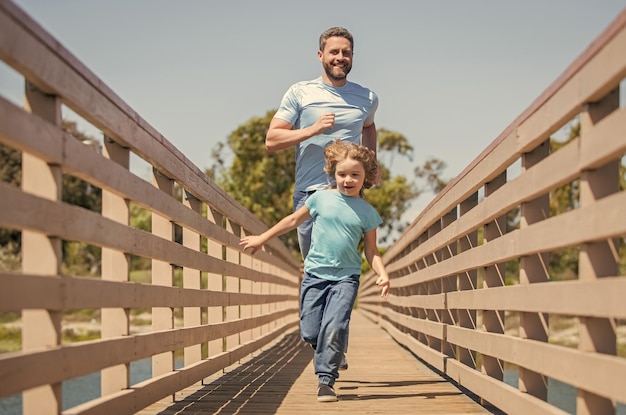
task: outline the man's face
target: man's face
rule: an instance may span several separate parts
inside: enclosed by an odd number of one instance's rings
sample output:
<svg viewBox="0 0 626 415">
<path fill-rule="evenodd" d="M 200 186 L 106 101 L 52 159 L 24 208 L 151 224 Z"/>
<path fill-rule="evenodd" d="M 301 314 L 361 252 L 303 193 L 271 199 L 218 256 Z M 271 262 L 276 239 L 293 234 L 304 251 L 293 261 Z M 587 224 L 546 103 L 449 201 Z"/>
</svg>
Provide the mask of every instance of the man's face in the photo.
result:
<svg viewBox="0 0 626 415">
<path fill-rule="evenodd" d="M 327 40 L 323 51 L 318 51 L 318 56 L 328 77 L 334 81 L 338 81 L 345 80 L 352 67 L 352 60 L 353 54 L 349 39 L 341 37 L 330 37 Z"/>
</svg>

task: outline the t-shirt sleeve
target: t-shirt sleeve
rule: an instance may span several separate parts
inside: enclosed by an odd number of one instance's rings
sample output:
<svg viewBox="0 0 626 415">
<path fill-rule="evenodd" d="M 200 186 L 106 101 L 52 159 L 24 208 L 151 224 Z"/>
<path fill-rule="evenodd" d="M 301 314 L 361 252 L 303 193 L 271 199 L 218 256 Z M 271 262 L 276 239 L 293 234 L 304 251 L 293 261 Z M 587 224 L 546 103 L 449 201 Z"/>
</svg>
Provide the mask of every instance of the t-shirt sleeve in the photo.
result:
<svg viewBox="0 0 626 415">
<path fill-rule="evenodd" d="M 372 102 L 371 108 L 370 109 L 364 122 L 364 124 L 369 124 L 373 122 L 374 122 L 375 114 L 376 111 L 378 106 L 378 98 L 377 94 L 372 91 L 370 91 L 370 98 Z"/>
<path fill-rule="evenodd" d="M 284 95 L 282 99 L 279 107 L 277 111 L 273 117 L 278 118 L 288 122 L 294 126 L 298 120 L 299 115 L 300 111 L 300 103 L 297 97 L 297 89 L 296 85 L 292 85 L 287 91 Z"/>
<path fill-rule="evenodd" d="M 318 214 L 317 207 L 319 196 L 318 192 L 315 192 L 305 200 L 305 206 L 309 209 L 309 213 L 311 217 L 311 218 L 315 218 Z"/>
<path fill-rule="evenodd" d="M 372 230 L 376 228 L 380 225 L 382 224 L 382 220 L 380 216 L 376 210 L 372 207 L 370 205 L 370 211 L 366 217 L 366 219 L 364 225 L 364 232 L 367 232 Z"/>
</svg>

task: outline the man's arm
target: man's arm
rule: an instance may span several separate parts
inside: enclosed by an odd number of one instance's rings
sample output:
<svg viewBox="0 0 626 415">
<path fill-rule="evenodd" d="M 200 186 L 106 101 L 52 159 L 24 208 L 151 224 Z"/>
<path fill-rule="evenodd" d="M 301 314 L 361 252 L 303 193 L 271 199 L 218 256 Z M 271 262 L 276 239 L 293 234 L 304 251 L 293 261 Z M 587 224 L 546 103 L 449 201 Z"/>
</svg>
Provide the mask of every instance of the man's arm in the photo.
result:
<svg viewBox="0 0 626 415">
<path fill-rule="evenodd" d="M 371 150 L 377 155 L 377 136 L 376 127 L 373 121 L 370 125 L 364 125 L 362 132 L 361 140 L 361 144 L 365 146 Z"/>
<path fill-rule="evenodd" d="M 334 124 L 334 113 L 329 113 L 321 116 L 313 125 L 299 129 L 294 130 L 292 124 L 284 120 L 277 118 L 272 118 L 266 137 L 266 150 L 270 153 L 288 148 L 316 135 L 320 134 L 329 128 L 332 128 Z"/>
<path fill-rule="evenodd" d="M 374 152 L 375 156 L 377 156 L 377 134 L 376 127 L 374 121 L 368 125 L 363 127 L 361 139 L 361 144 L 368 148 Z M 382 169 L 378 168 L 376 178 L 374 184 L 379 185 L 382 177 Z"/>
</svg>

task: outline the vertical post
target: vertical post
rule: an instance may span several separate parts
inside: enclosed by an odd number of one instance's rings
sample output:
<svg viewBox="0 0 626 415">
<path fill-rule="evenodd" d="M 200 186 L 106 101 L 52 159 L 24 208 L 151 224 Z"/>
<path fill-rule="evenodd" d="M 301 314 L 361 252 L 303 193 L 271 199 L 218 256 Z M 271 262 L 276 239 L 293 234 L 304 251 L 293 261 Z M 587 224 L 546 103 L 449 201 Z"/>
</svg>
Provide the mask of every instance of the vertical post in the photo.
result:
<svg viewBox="0 0 626 415">
<path fill-rule="evenodd" d="M 402 293 L 408 295 L 428 295 L 427 284 L 418 282 L 407 289 L 408 288 L 403 288 Z M 415 311 L 411 313 L 413 317 L 425 320 L 428 318 L 427 311 L 422 307 L 418 307 Z M 418 237 L 418 245 L 425 243 L 428 239 L 430 234 L 429 232 L 425 232 Z M 417 340 L 424 344 L 428 344 L 427 336 L 421 332 L 417 332 Z M 424 268 L 432 264 L 432 257 L 426 257 L 421 261 L 421 268 Z M 419 263 L 417 267 L 420 267 Z"/>
<path fill-rule="evenodd" d="M 271 294 L 271 283 L 267 282 L 261 282 L 261 296 L 267 296 Z M 272 309 L 271 310 L 271 306 L 268 302 L 264 302 L 261 306 L 261 313 L 263 317 L 271 313 Z M 270 273 L 271 270 L 270 265 L 268 262 L 263 261 L 261 265 L 263 273 Z M 261 326 L 261 333 L 266 334 L 271 331 L 270 322 Z"/>
<path fill-rule="evenodd" d="M 215 273 L 208 273 L 207 278 L 207 289 L 210 291 L 219 292 L 223 291 L 223 275 Z M 213 306 L 208 308 L 208 313 L 207 317 L 209 325 L 223 322 L 224 313 L 222 306 Z M 207 241 L 207 256 L 222 260 L 222 245 L 209 238 Z M 211 357 L 223 352 L 224 350 L 224 342 L 221 338 L 208 341 L 208 356 Z M 223 226 L 223 215 L 210 207 L 207 207 L 207 219 L 212 222 L 221 227 Z"/>
<path fill-rule="evenodd" d="M 201 286 L 201 271 L 185 266 L 183 268 L 183 288 L 200 290 Z M 200 234 L 186 227 L 182 228 L 183 246 L 193 251 L 200 252 L 201 246 Z M 201 326 L 201 307 L 183 307 L 183 321 L 185 327 Z M 200 361 L 202 358 L 202 348 L 200 343 L 195 345 L 189 346 L 184 349 L 184 365 L 187 366 Z M 202 202 L 192 194 L 184 190 L 183 204 L 200 215 L 202 214 Z"/>
<path fill-rule="evenodd" d="M 525 285 L 549 281 L 548 267 L 549 261 L 549 253 L 540 253 L 520 258 L 520 285 Z M 544 313 L 520 312 L 519 338 L 548 342 L 549 333 L 549 315 Z M 526 228 L 535 223 L 545 220 L 549 215 L 549 194 L 546 193 L 530 201 L 521 204 L 520 230 Z M 547 378 L 539 373 L 520 367 L 519 372 L 519 389 L 545 401 L 547 400 Z M 532 151 L 522 156 L 522 174 L 550 155 L 550 141 L 546 140 Z"/>
<path fill-rule="evenodd" d="M 615 240 L 605 240 L 594 242 L 586 243 L 581 246 L 579 258 L 579 280 L 584 281 L 592 281 L 604 277 L 617 275 L 618 269 L 618 259 L 611 253 L 618 251 Z M 614 160 L 596 169 L 582 172 L 580 180 L 580 203 L 581 207 L 589 206 L 606 196 L 619 191 L 619 160 Z M 580 317 L 580 333 L 579 350 L 612 355 L 616 355 L 616 331 L 610 319 L 602 318 Z M 619 87 L 610 92 L 600 101 L 586 105 L 581 116 L 581 140 L 587 140 L 587 134 L 595 125 L 608 115 L 619 108 Z M 615 405 L 611 400 L 580 389 L 577 395 L 577 415 L 584 415 L 614 413 L 616 409 Z"/>
<path fill-rule="evenodd" d="M 459 309 L 457 312 L 457 323 L 460 327 L 472 329 L 476 329 L 476 323 L 477 313 L 475 309 Z M 477 270 L 473 269 L 464 272 L 458 276 L 458 290 L 460 291 L 477 289 Z M 458 361 L 470 367 L 476 369 L 476 352 L 462 347 L 458 345 L 457 350 Z M 477 246 L 478 237 L 477 231 L 473 231 L 460 240 L 458 246 L 459 254 L 472 249 Z M 474 193 L 459 205 L 459 217 L 463 216 L 478 204 L 478 193 Z"/>
<path fill-rule="evenodd" d="M 500 310 L 483 310 L 483 316 L 482 320 L 483 328 L 487 332 L 500 334 L 504 333 L 504 312 Z M 483 284 L 484 288 L 491 288 L 505 285 L 505 264 L 499 263 L 485 268 L 485 274 Z M 506 231 L 506 214 L 497 218 L 492 222 L 485 224 L 484 230 L 485 244 L 503 235 Z M 503 366 L 501 361 L 494 357 L 483 355 L 483 365 L 482 369 L 484 373 L 491 377 L 499 380 L 503 380 Z M 506 171 L 485 185 L 485 198 L 487 198 L 503 185 L 506 183 Z"/>
<path fill-rule="evenodd" d="M 258 281 L 252 281 L 252 292 L 255 296 L 259 298 L 263 296 L 263 283 Z M 256 318 L 262 316 L 262 305 L 260 304 L 253 305 L 251 310 L 252 316 Z M 254 256 L 252 256 L 252 268 L 262 273 L 263 267 L 262 262 Z M 252 330 L 251 334 L 253 339 L 260 337 L 262 333 L 262 326 L 255 326 Z"/>
<path fill-rule="evenodd" d="M 110 281 L 127 282 L 129 278 L 130 261 L 128 254 L 113 249 L 104 247 L 102 251 L 102 279 Z M 103 308 L 101 312 L 101 334 L 103 339 L 129 335 L 129 308 Z M 129 201 L 103 188 L 102 195 L 102 216 L 125 225 L 129 225 L 130 212 Z M 114 393 L 129 387 L 130 381 L 129 364 L 122 364 L 101 370 L 101 392 L 103 396 Z M 103 150 L 104 156 L 124 167 L 129 170 L 130 162 L 130 150 L 122 147 L 109 138 L 105 137 Z"/>
<path fill-rule="evenodd" d="M 62 256 L 62 239 L 31 231 L 25 229 L 22 233 L 22 272 L 50 276 L 57 276 L 61 274 Z M 60 310 L 31 309 L 22 311 L 22 347 L 24 351 L 57 346 L 62 343 L 62 314 Z M 62 189 L 62 168 L 57 165 L 51 165 L 25 152 L 22 155 L 22 189 L 26 192 L 54 201 L 61 201 Z M 62 409 L 62 383 L 56 383 L 31 389 L 23 392 L 23 415 L 37 415 L 60 414 Z M 25 110 L 39 116 L 57 127 L 61 126 L 61 105 L 58 97 L 46 94 L 33 85 L 26 82 Z"/>
<path fill-rule="evenodd" d="M 173 269 L 172 265 L 165 261 L 152 258 L 152 284 L 157 285 L 171 287 L 173 284 Z M 174 324 L 173 307 L 152 307 L 152 329 L 155 331 L 165 330 L 174 328 Z M 152 356 L 152 376 L 154 377 L 168 373 L 174 370 L 174 350 Z M 153 211 L 152 216 L 152 234 L 170 241 L 174 241 L 174 229 L 172 224 L 169 219 L 162 216 Z M 153 184 L 166 194 L 172 196 L 174 189 L 174 181 L 153 168 Z M 173 402 L 173 395 L 169 400 Z"/>
<path fill-rule="evenodd" d="M 436 295 L 441 293 L 441 280 L 435 280 L 433 281 L 429 281 L 425 283 L 427 295 Z M 441 340 L 433 336 L 427 336 L 428 346 L 437 351 L 441 351 Z M 442 226 L 440 220 L 428 228 L 428 238 L 430 239 L 440 232 Z M 428 320 L 437 323 L 439 322 L 439 316 L 436 309 L 427 309 L 426 313 Z M 429 266 L 437 263 L 441 259 L 439 256 L 441 252 L 435 252 L 431 255 L 429 255 L 427 261 Z"/>
<path fill-rule="evenodd" d="M 239 282 L 239 278 L 227 275 L 225 278 L 225 288 L 227 292 L 236 293 L 240 292 Z M 238 304 L 233 306 L 227 306 L 225 310 L 226 316 L 226 321 L 233 321 L 239 319 L 239 308 Z M 228 262 L 239 264 L 240 253 L 237 249 L 231 248 L 227 246 L 225 254 Z M 226 337 L 226 350 L 230 350 L 240 344 L 240 332 Z M 226 224 L 226 229 L 233 234 L 237 236 L 241 236 L 241 229 L 239 225 L 234 223 L 229 219 L 227 217 Z"/>
<path fill-rule="evenodd" d="M 246 293 L 251 294 L 253 291 L 253 284 L 251 280 L 245 279 L 240 279 L 240 288 L 242 293 Z M 240 318 L 247 319 L 252 317 L 252 305 L 246 304 L 248 305 L 240 305 Z M 240 338 L 241 343 L 244 344 L 252 340 L 252 330 L 247 330 L 241 333 Z M 241 265 L 245 266 L 248 268 L 252 268 L 252 258 L 248 255 L 240 254 L 241 261 Z M 241 228 L 241 237 L 245 236 L 245 231 Z"/>
<path fill-rule="evenodd" d="M 441 351 L 445 356 L 454 357 L 454 351 L 452 346 L 447 340 L 447 326 L 455 324 L 454 323 L 453 317 L 447 303 L 447 298 L 446 296 L 444 307 L 444 309 L 438 311 L 439 315 L 439 319 L 444 325 L 444 337 L 441 343 Z M 458 277 L 456 274 L 442 279 L 441 284 L 441 289 L 442 293 L 448 293 L 456 290 Z M 457 220 L 457 209 L 456 207 L 442 217 L 441 222 L 442 230 Z M 440 260 L 443 261 L 457 254 L 458 245 L 456 243 L 441 250 L 440 255 Z"/>
</svg>

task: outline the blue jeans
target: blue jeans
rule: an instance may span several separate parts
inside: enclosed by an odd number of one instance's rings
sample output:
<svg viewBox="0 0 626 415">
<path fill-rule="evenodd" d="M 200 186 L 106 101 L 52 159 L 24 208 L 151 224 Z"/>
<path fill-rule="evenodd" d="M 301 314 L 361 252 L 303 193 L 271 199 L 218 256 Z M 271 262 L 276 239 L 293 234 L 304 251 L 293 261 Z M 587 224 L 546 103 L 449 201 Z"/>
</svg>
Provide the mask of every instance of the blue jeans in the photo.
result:
<svg viewBox="0 0 626 415">
<path fill-rule="evenodd" d="M 300 225 L 297 228 L 299 245 L 301 254 L 303 259 L 305 259 L 307 255 L 310 248 L 311 243 L 312 223 L 312 219 L 308 219 Z M 294 191 L 293 200 L 294 212 L 303 206 L 304 206 L 305 202 L 314 192 L 312 191 Z"/>
<path fill-rule="evenodd" d="M 356 298 L 360 282 L 360 276 L 356 275 L 337 281 L 326 280 L 305 272 L 301 286 L 300 305 L 300 329 L 302 339 L 313 346 L 315 350 L 314 367 L 319 383 L 332 386 L 339 375 L 338 369 L 348 340 L 348 329 L 352 311 Z"/>
</svg>

